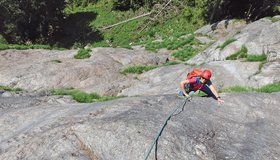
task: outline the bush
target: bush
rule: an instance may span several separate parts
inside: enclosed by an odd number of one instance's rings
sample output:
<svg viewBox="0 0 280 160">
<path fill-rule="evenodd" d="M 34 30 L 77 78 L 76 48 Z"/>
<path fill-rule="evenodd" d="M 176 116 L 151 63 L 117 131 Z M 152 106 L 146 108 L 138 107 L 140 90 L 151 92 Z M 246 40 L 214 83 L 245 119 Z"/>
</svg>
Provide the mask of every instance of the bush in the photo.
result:
<svg viewBox="0 0 280 160">
<path fill-rule="evenodd" d="M 91 50 L 89 49 L 80 49 L 79 51 L 78 49 L 78 53 L 73 57 L 76 59 L 83 59 L 88 58 L 92 55 L 90 55 Z"/>
<path fill-rule="evenodd" d="M 71 95 L 75 101 L 76 100 L 77 102 L 84 103 L 89 103 L 93 102 L 91 96 L 89 94 L 82 92 L 76 91 L 78 92 L 75 92 L 72 94 Z"/>
<path fill-rule="evenodd" d="M 59 26 L 61 20 L 62 22 L 64 15 L 63 10 L 65 7 L 65 0 L 58 0 L 54 1 L 50 0 L 38 0 L 18 1 L 16 2 L 12 0 L 1 0 L 0 11 L 1 14 L 0 19 L 0 32 L 5 39 L 9 43 L 24 43 L 29 41 L 42 43 L 50 41 L 53 36 L 55 32 L 59 31 L 60 27 Z"/>
<path fill-rule="evenodd" d="M 169 50 L 175 50 L 179 48 L 181 48 L 189 44 L 189 45 L 197 43 L 195 40 L 193 35 L 192 35 L 185 38 L 179 38 L 175 36 L 171 37 L 169 37 L 165 39 L 161 42 L 149 42 L 145 45 L 145 49 L 147 50 L 154 51 L 158 51 L 158 49 L 165 48 L 167 48 Z"/>
<path fill-rule="evenodd" d="M 183 49 L 176 52 L 171 55 L 176 58 L 177 58 L 182 61 L 184 61 L 188 60 L 194 56 L 198 53 L 198 50 L 193 48 L 194 47 L 188 46 L 184 48 Z"/>
<path fill-rule="evenodd" d="M 273 23 L 276 22 L 280 20 L 280 18 L 272 17 L 264 17 L 267 19 L 271 20 Z"/>
</svg>

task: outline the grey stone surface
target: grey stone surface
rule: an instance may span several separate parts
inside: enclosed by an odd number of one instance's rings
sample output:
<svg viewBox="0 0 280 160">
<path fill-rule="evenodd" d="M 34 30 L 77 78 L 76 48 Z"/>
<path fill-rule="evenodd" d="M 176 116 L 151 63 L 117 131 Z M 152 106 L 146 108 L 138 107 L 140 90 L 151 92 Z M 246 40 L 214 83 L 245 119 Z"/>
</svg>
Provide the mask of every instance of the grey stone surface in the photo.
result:
<svg viewBox="0 0 280 160">
<path fill-rule="evenodd" d="M 119 73 L 121 70 L 129 66 L 146 65 L 160 65 L 164 63 L 168 60 L 168 54 L 162 53 L 153 54 L 139 48 L 137 51 L 118 48 L 96 48 L 92 50 L 90 58 L 79 60 L 74 58 L 74 56 L 78 50 L 57 51 L 51 50 L 52 51 L 44 50 L 8 50 L 0 51 L 0 85 L 3 85 L 13 87 L 17 87 L 28 90 L 41 90 L 53 88 L 68 88 L 72 87 L 90 92 L 96 92 L 102 94 L 113 95 L 119 92 L 124 86 L 129 85 L 131 80 Z M 50 62 L 55 59 L 62 61 L 61 63 Z"/>
<path fill-rule="evenodd" d="M 256 81 L 258 83 L 252 83 L 255 84 L 255 87 L 258 87 L 266 85 L 273 83 L 280 82 L 280 60 L 277 61 L 271 62 L 264 64 L 262 68 L 260 73 L 253 76 L 251 78 L 252 81 Z"/>
<path fill-rule="evenodd" d="M 261 82 L 261 79 L 257 79 L 252 82 L 251 77 L 255 75 L 259 72 L 259 68 L 260 62 L 252 62 L 230 61 L 224 62 L 220 61 L 218 62 L 211 62 L 207 64 L 202 65 L 193 67 L 186 65 L 181 64 L 155 69 L 148 72 L 142 74 L 137 77 L 138 81 L 137 83 L 134 83 L 130 86 L 122 90 L 119 95 L 133 96 L 134 95 L 147 95 L 170 94 L 179 93 L 179 83 L 186 78 L 187 73 L 191 71 L 193 68 L 202 69 L 209 69 L 214 73 L 211 79 L 214 85 L 218 89 L 227 88 L 235 86 L 246 86 L 244 87 L 252 86 L 252 87 L 265 85 Z M 279 73 L 271 71 L 271 75 L 264 75 L 268 79 L 272 76 L 278 77 Z"/>
<path fill-rule="evenodd" d="M 215 41 L 209 38 L 210 37 L 202 36 L 196 36 L 195 38 L 201 43 L 205 44 L 209 44 L 214 42 Z"/>
<path fill-rule="evenodd" d="M 88 92 L 95 92 L 102 95 L 151 95 L 176 93 L 179 89 L 178 84 L 193 67 L 184 65 L 166 66 L 149 71 L 139 75 L 131 75 L 125 76 L 119 73 L 121 70 L 129 66 L 146 65 L 160 65 L 170 60 L 171 55 L 170 51 L 163 49 L 159 50 L 158 53 L 150 53 L 140 46 L 134 46 L 132 50 L 117 48 L 93 48 L 89 59 L 79 60 L 72 58 L 78 50 L 58 51 L 36 50 L 26 50 L 22 51 L 10 50 L 0 51 L 0 85 L 15 87 L 19 87 L 28 90 L 42 90 L 54 88 L 68 88 L 73 87 Z M 202 37 L 202 41 L 209 41 L 204 38 L 216 39 L 216 42 L 199 54 L 188 61 L 187 64 L 197 64 L 194 67 L 203 69 L 208 68 L 213 69 L 213 76 L 215 81 L 219 88 L 223 88 L 237 86 L 261 86 L 279 81 L 278 64 L 280 53 L 279 34 L 273 34 L 280 32 L 279 27 L 280 21 L 274 23 L 268 19 L 264 18 L 249 24 L 244 23 L 244 21 L 228 20 L 221 21 L 221 22 L 203 27 L 196 32 L 196 38 Z M 226 57 L 230 56 L 240 50 L 244 44 L 248 50 L 248 54 L 254 54 L 258 55 L 264 53 L 267 55 L 267 60 L 266 69 L 261 69 L 259 62 L 226 61 Z M 230 38 L 237 39 L 222 49 L 218 47 Z M 62 63 L 49 62 L 55 59 L 61 60 Z M 4 93 L 4 96 L 9 96 L 10 93 Z M 215 79 L 216 74 L 220 78 Z"/>
<path fill-rule="evenodd" d="M 206 35 L 211 37 L 215 39 L 219 39 L 224 37 L 229 34 L 233 34 L 237 32 L 241 29 L 245 27 L 246 26 L 246 22 L 242 20 L 233 20 L 229 19 L 231 20 L 223 20 L 219 22 L 211 24 L 206 25 L 202 27 L 193 33 L 197 34 Z"/>
<path fill-rule="evenodd" d="M 19 159 L 105 159 L 110 160 L 121 159 L 126 160 L 137 159 L 143 159 L 156 135 L 170 113 L 183 104 L 183 100 L 173 95 L 122 98 L 108 102 L 88 104 L 57 104 L 33 103 L 40 101 L 42 97 L 22 97 L 20 106 L 12 107 L 17 104 L 5 97 L 0 98 L 0 100 L 10 104 L 12 108 L 0 108 L 0 159 L 8 160 Z M 221 95 L 226 102 L 220 106 L 213 98 L 199 97 L 194 97 L 192 101 L 187 103 L 184 108 L 179 108 L 173 117 L 168 122 L 158 142 L 157 153 L 153 150 L 149 158 L 153 160 L 156 154 L 158 159 L 196 160 L 203 159 L 234 159 L 238 160 L 249 159 L 255 160 L 274 159 L 279 159 L 280 141 L 279 108 L 280 104 L 279 93 L 266 94 L 256 93 L 228 93 Z"/>
<path fill-rule="evenodd" d="M 120 71 L 128 66 L 145 65 L 161 65 L 170 59 L 170 51 L 163 49 L 159 50 L 157 54 L 145 51 L 143 47 L 135 46 L 132 50 L 117 48 L 93 48 L 89 59 L 79 60 L 73 58 L 77 50 L 58 51 L 36 50 L 25 50 L 21 51 L 11 50 L 0 51 L 0 85 L 16 87 L 39 92 L 24 92 L 16 93 L 0 90 L 0 159 L 6 160 L 29 159 L 75 159 L 134 160 L 143 159 L 160 128 L 170 113 L 184 102 L 183 99 L 178 98 L 179 82 L 185 79 L 187 73 L 194 68 L 212 70 L 213 74 L 211 79 L 216 89 L 228 88 L 233 86 L 258 87 L 280 81 L 280 65 L 279 22 L 273 22 L 265 18 L 247 25 L 243 21 L 225 20 L 213 25 L 207 25 L 196 32 L 202 41 L 208 41 L 205 36 L 218 40 L 208 48 L 188 62 L 197 66 L 181 64 L 169 66 L 163 66 L 139 75 L 132 74 L 127 76 L 121 75 Z M 217 103 L 214 99 L 205 97 L 196 97 L 183 108 L 179 109 L 167 124 L 157 144 L 157 151 L 153 150 L 149 159 L 153 159 L 180 160 L 214 160 L 227 159 L 242 160 L 246 159 L 255 160 L 280 160 L 280 117 L 280 92 L 268 94 L 262 93 L 226 93 L 220 94 L 225 101 L 223 105 Z M 95 92 L 105 95 L 117 95 L 136 96 L 99 103 L 83 104 L 78 104 L 68 96 L 49 96 L 47 89 L 63 87 L 72 87 L 89 92 Z M 249 50 L 248 54 L 268 54 L 267 63 L 255 62 L 247 62 L 243 60 L 231 61 L 225 61 L 226 57 L 241 49 L 244 44 Z M 237 40 L 222 49 L 217 47 L 233 36 Z M 63 63 L 50 62 L 56 59 Z"/>
<path fill-rule="evenodd" d="M 250 23 L 247 25 L 243 25 L 239 29 L 239 31 L 234 32 L 230 29 L 231 32 L 219 31 L 219 27 L 216 27 L 218 31 L 212 31 L 217 33 L 224 32 L 223 36 L 210 35 L 210 37 L 218 37 L 218 40 L 208 48 L 193 58 L 188 61 L 188 63 L 193 64 L 200 64 L 207 63 L 213 61 L 224 61 L 226 57 L 230 56 L 240 50 L 243 45 L 248 49 L 248 54 L 253 55 L 260 55 L 264 53 L 269 56 L 268 61 L 272 61 L 280 58 L 278 55 L 280 51 L 280 21 L 272 23 L 268 18 L 264 18 L 257 21 Z M 226 40 L 231 38 L 236 39 L 236 41 L 228 45 L 223 49 L 218 48 L 218 46 L 223 44 Z M 271 53 L 275 54 L 271 59 Z M 221 26 L 225 26 L 221 21 Z M 276 52 L 276 57 L 275 55 Z"/>
</svg>

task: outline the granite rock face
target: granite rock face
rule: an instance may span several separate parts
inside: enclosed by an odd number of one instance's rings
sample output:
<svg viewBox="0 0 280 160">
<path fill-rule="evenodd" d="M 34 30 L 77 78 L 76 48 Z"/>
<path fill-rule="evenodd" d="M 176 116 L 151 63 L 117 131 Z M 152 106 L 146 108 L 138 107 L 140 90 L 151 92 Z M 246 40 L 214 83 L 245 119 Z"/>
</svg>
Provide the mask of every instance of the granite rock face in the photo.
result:
<svg viewBox="0 0 280 160">
<path fill-rule="evenodd" d="M 173 116 L 168 122 L 157 143 L 157 150 L 152 151 L 149 159 L 154 159 L 156 155 L 158 159 L 196 160 L 203 159 L 250 159 L 254 160 L 273 159 L 279 159 L 280 141 L 280 127 L 279 123 L 280 105 L 280 93 L 265 94 L 257 93 L 228 93 L 221 95 L 226 102 L 221 106 L 214 99 L 205 97 L 195 97 L 183 107 L 184 100 L 174 95 L 150 96 L 124 98 L 107 102 L 89 104 L 59 103 L 53 103 L 46 100 L 51 97 L 23 96 L 19 99 L 11 97 L 0 97 L 1 104 L 9 107 L 0 108 L 0 159 L 105 159 L 121 159 L 126 160 L 137 159 L 143 159 L 160 129 L 171 112 L 178 108 Z"/>
<path fill-rule="evenodd" d="M 247 24 L 243 21 L 231 20 L 224 20 L 215 24 L 207 25 L 196 31 L 196 39 L 206 44 L 214 43 L 196 56 L 187 61 L 187 65 L 180 64 L 172 66 L 161 66 L 171 59 L 170 50 L 162 49 L 157 53 L 151 53 L 147 51 L 142 47 L 136 45 L 133 49 L 111 48 L 94 48 L 91 53 L 91 57 L 87 59 L 79 60 L 73 58 L 77 50 L 60 51 L 38 50 L 25 50 L 21 51 L 13 50 L 8 50 L 0 51 L 0 85 L 20 88 L 33 91 L 48 90 L 54 88 L 74 88 L 88 92 L 93 92 L 103 95 L 123 95 L 127 96 L 142 95 L 172 94 L 178 92 L 179 88 L 178 83 L 185 79 L 187 73 L 193 68 L 205 69 L 207 68 L 213 70 L 213 80 L 219 89 L 237 86 L 250 87 L 261 87 L 268 84 L 279 82 L 280 44 L 280 40 L 278 35 L 280 35 L 280 21 L 274 22 L 268 19 L 264 18 L 252 23 Z M 246 47 L 249 55 L 255 55 L 266 54 L 267 60 L 265 64 L 258 62 L 248 62 L 243 59 L 233 61 L 225 59 L 229 56 L 241 50 L 242 47 Z M 131 66 L 150 66 L 159 66 L 158 68 L 139 75 L 135 74 L 125 75 L 119 73 L 124 69 Z M 223 48 L 219 47 L 229 39 L 234 39 L 234 41 Z M 54 62 L 60 59 L 61 63 Z M 191 64 L 195 64 L 194 68 Z"/>
<path fill-rule="evenodd" d="M 195 68 L 212 70 L 213 74 L 211 79 L 216 89 L 221 89 L 236 86 L 259 87 L 280 81 L 279 36 L 279 22 L 273 22 L 267 19 L 262 19 L 250 24 L 232 20 L 226 20 L 212 25 L 208 25 L 198 30 L 196 39 L 206 44 L 214 43 L 201 53 L 189 60 L 187 64 L 180 64 L 169 66 L 164 65 L 170 58 L 170 51 L 162 49 L 157 53 L 151 53 L 138 46 L 131 50 L 118 48 L 93 48 L 89 59 L 78 60 L 73 58 L 77 50 L 60 51 L 38 50 L 8 50 L 0 51 L 0 85 L 25 89 L 20 94 L 0 90 L 0 160 L 35 159 L 124 160 L 133 160 L 144 159 L 147 152 L 169 115 L 175 110 L 173 115 L 166 125 L 160 137 L 152 151 L 149 159 L 184 160 L 213 160 L 227 159 L 242 160 L 246 159 L 255 160 L 275 160 L 280 159 L 280 106 L 280 92 L 274 93 L 225 93 L 219 94 L 226 103 L 218 104 L 216 100 L 206 97 L 193 97 L 192 102 L 186 102 L 177 96 L 180 81 L 184 80 L 188 72 Z M 130 97 L 104 102 L 86 104 L 78 103 L 68 96 L 50 96 L 48 90 L 54 88 L 69 88 L 71 87 L 88 92 L 95 92 L 102 95 L 121 95 Z M 266 63 L 241 60 L 224 60 L 229 56 L 240 50 L 242 46 L 246 46 L 249 54 L 258 55 L 264 53 L 268 56 Z M 157 64 L 158 68 L 139 74 L 124 75 L 119 72 L 130 66 L 144 66 Z M 226 40 L 233 37 L 237 39 L 224 48 L 219 48 Z"/>
<path fill-rule="evenodd" d="M 195 67 L 199 69 L 210 69 L 213 73 L 211 80 L 216 88 L 217 89 L 229 88 L 235 86 L 242 86 L 251 87 L 262 86 L 266 84 L 270 84 L 272 81 L 266 81 L 262 78 L 267 77 L 267 80 L 271 80 L 275 78 L 268 78 L 273 75 L 278 78 L 278 71 L 273 71 L 276 69 L 269 68 L 266 70 L 271 70 L 270 75 L 264 75 L 259 78 L 255 77 L 258 75 L 260 62 L 248 62 L 234 61 L 230 61 L 224 62 L 220 61 L 218 62 L 212 62 Z M 187 65 L 179 64 L 180 65 L 175 65 L 156 69 L 142 74 L 137 78 L 138 82 L 122 90 L 119 95 L 133 96 L 134 95 L 150 95 L 167 94 L 171 94 L 178 93 L 179 89 L 179 83 L 186 78 L 187 73 L 191 71 L 194 67 L 188 66 Z M 274 68 L 278 67 L 276 63 Z M 264 71 L 265 73 L 269 71 Z M 254 77 L 254 80 L 251 78 Z"/>
<path fill-rule="evenodd" d="M 39 90 L 55 88 L 75 88 L 90 92 L 96 92 L 100 94 L 115 95 L 123 88 L 129 85 L 133 80 L 126 77 L 120 73 L 121 70 L 129 66 L 146 65 L 160 65 L 168 61 L 169 55 L 165 53 L 161 54 L 152 54 L 138 47 L 137 51 L 118 48 L 94 48 L 91 53 L 91 57 L 87 59 L 73 59 L 78 50 L 57 51 L 51 50 L 25 50 L 21 51 L 13 50 L 8 50 L 0 51 L 0 85 L 22 88 L 28 90 Z M 62 63 L 58 63 L 53 60 L 58 60 Z"/>
<path fill-rule="evenodd" d="M 246 24 L 239 22 L 235 22 L 232 20 L 228 22 L 234 23 L 232 24 L 229 30 L 223 29 L 222 31 L 219 27 L 214 27 L 216 24 L 209 25 L 208 27 L 212 28 L 212 30 L 207 30 L 207 26 L 203 27 L 195 32 L 195 33 L 209 36 L 214 39 L 217 41 L 205 50 L 193 58 L 187 61 L 191 64 L 201 64 L 206 62 L 217 61 L 223 61 L 229 56 L 239 51 L 243 46 L 247 48 L 248 52 L 247 54 L 252 55 L 257 55 L 266 54 L 268 57 L 267 61 L 273 61 L 279 59 L 280 51 L 280 37 L 278 36 L 280 33 L 280 21 L 274 22 L 266 18 L 264 18 L 257 21 L 250 23 L 246 25 Z M 235 41 L 225 46 L 225 48 L 218 47 L 222 45 L 229 39 L 234 39 Z M 219 26 L 225 26 L 224 21 L 218 23 Z M 221 37 L 221 31 L 224 34 Z M 241 25 L 233 25 L 236 23 Z"/>
</svg>

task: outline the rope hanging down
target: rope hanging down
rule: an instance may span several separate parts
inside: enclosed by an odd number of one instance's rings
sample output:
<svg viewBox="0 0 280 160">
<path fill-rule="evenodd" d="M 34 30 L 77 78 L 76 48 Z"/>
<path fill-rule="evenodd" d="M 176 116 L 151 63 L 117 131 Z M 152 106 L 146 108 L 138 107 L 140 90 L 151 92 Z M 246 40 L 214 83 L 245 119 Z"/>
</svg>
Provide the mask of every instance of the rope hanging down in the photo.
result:
<svg viewBox="0 0 280 160">
<path fill-rule="evenodd" d="M 170 115 L 169 115 L 165 121 L 164 125 L 161 127 L 155 139 L 147 152 L 145 156 L 145 160 L 147 160 L 154 146 L 157 142 L 163 131 L 167 124 L 167 123 L 178 109 L 181 107 L 182 107 L 182 111 L 187 101 L 189 101 L 191 100 L 186 98 L 183 103 L 184 104 L 180 105 L 172 111 Z"/>
</svg>

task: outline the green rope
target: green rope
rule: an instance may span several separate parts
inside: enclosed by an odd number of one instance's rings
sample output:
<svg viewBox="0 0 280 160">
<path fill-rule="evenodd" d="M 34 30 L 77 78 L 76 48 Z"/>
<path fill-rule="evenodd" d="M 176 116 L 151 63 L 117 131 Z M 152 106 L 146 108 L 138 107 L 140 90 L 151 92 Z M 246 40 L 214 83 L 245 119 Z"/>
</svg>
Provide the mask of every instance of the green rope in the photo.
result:
<svg viewBox="0 0 280 160">
<path fill-rule="evenodd" d="M 180 105 L 171 112 L 171 113 L 167 118 L 164 124 L 159 131 L 156 137 L 147 153 L 146 152 L 145 160 L 147 160 L 155 144 L 158 140 L 161 135 L 163 130 L 167 124 L 167 123 L 176 111 L 182 106 L 182 108 L 184 107 L 187 101 L 190 101 L 190 99 L 186 98 L 183 103 L 184 104 Z"/>
</svg>

